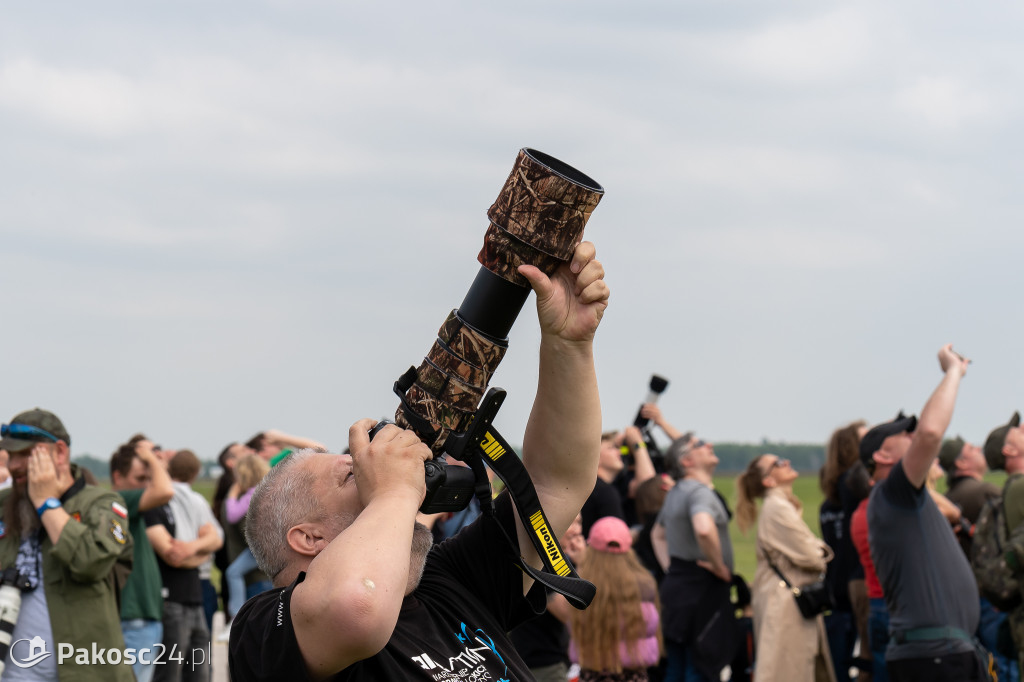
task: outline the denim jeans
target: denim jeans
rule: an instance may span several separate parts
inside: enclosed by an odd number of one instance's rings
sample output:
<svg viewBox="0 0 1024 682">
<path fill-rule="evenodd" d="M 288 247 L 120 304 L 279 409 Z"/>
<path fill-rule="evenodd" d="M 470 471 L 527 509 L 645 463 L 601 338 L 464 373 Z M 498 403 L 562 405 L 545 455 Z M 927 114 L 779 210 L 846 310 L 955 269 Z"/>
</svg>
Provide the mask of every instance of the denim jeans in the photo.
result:
<svg viewBox="0 0 1024 682">
<path fill-rule="evenodd" d="M 666 640 L 664 644 L 667 661 L 667 665 L 663 682 L 710 682 L 692 663 L 689 659 L 688 646 L 680 643 Z"/>
<path fill-rule="evenodd" d="M 885 659 L 885 655 L 889 640 L 889 617 L 884 598 L 871 598 L 869 616 L 869 634 L 872 662 L 873 682 L 889 682 Z"/>
<path fill-rule="evenodd" d="M 212 634 L 212 625 L 213 617 L 217 610 L 218 606 L 218 595 L 215 587 L 209 579 L 200 579 L 203 601 L 203 609 L 208 629 Z"/>
<path fill-rule="evenodd" d="M 247 548 L 240 553 L 230 565 L 225 573 L 229 586 L 229 601 L 226 615 L 232 619 L 238 612 L 246 600 L 246 588 L 245 575 L 256 568 L 257 564 L 251 551 Z"/>
<path fill-rule="evenodd" d="M 162 657 L 164 664 L 156 666 L 155 682 L 210 682 L 212 674 L 211 656 L 212 652 L 210 633 L 207 627 L 202 604 L 188 605 L 165 600 L 163 623 L 164 628 L 163 639 L 165 650 Z"/>
<path fill-rule="evenodd" d="M 121 625 L 126 648 L 134 649 L 137 655 L 140 650 L 149 649 L 148 653 L 141 658 L 149 663 L 141 663 L 137 660 L 132 666 L 137 682 L 150 682 L 154 673 L 154 666 L 152 662 L 155 658 L 158 652 L 156 645 L 162 642 L 163 625 L 161 621 L 141 619 L 121 620 Z"/>
<path fill-rule="evenodd" d="M 837 682 L 851 682 L 850 669 L 852 665 L 853 651 L 857 635 L 853 614 L 848 611 L 835 610 L 824 617 L 827 636 Z"/>
</svg>

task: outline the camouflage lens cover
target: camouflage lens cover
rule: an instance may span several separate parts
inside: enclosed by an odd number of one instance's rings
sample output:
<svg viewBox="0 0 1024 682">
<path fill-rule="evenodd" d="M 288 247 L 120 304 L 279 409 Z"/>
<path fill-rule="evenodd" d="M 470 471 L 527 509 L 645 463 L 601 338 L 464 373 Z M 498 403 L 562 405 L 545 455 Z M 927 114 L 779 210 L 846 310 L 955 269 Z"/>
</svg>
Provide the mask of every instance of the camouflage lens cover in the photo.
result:
<svg viewBox="0 0 1024 682">
<path fill-rule="evenodd" d="M 441 339 L 436 339 L 425 359 L 440 370 L 446 373 L 456 375 L 463 383 L 485 390 L 492 374 L 484 369 L 474 366 L 464 359 L 455 354 Z"/>
<path fill-rule="evenodd" d="M 462 382 L 455 375 L 447 374 L 434 366 L 426 358 L 417 370 L 417 379 L 414 385 L 419 387 L 435 398 L 456 408 L 474 413 L 484 393 L 486 387 L 481 388 L 472 386 Z"/>
<path fill-rule="evenodd" d="M 528 289 L 531 285 L 518 271 L 518 266 L 524 264 L 533 265 L 550 277 L 564 261 L 544 253 L 519 240 L 492 223 L 486 231 L 482 248 L 478 255 L 478 261 L 488 270 L 508 281 Z"/>
<path fill-rule="evenodd" d="M 507 349 L 507 342 L 499 343 L 492 340 L 466 325 L 457 317 L 457 311 L 453 310 L 443 324 L 438 333 L 438 337 L 453 353 L 474 367 L 483 369 L 492 375 Z"/>
<path fill-rule="evenodd" d="M 514 237 L 543 253 L 563 261 L 570 260 L 576 245 L 580 242 L 586 223 L 604 193 L 600 185 L 587 176 L 555 158 L 534 150 L 522 149 L 504 186 L 487 214 L 490 221 Z"/>
<path fill-rule="evenodd" d="M 414 412 L 434 425 L 440 433 L 430 448 L 436 453 L 442 451 L 445 440 L 449 432 L 461 433 L 467 429 L 475 411 L 462 411 L 432 396 L 418 385 L 413 385 L 406 393 L 406 401 Z M 396 412 L 396 423 L 405 428 L 412 428 L 405 419 L 400 407 Z"/>
</svg>

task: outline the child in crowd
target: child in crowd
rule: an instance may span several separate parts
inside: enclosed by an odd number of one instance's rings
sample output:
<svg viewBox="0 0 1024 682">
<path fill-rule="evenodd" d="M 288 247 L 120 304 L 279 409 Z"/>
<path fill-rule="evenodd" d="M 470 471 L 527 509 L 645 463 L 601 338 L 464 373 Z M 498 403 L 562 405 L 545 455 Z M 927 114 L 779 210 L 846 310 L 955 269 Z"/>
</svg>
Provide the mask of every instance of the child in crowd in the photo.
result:
<svg viewBox="0 0 1024 682">
<path fill-rule="evenodd" d="M 657 585 L 653 576 L 642 566 L 631 548 L 632 536 L 625 522 L 615 517 L 604 517 L 594 523 L 587 541 L 589 549 L 578 568 L 580 575 L 595 584 L 597 593 L 590 608 L 572 613 L 570 657 L 580 665 L 580 682 L 646 682 L 648 678 L 647 668 L 658 664 L 662 649 Z"/>
</svg>

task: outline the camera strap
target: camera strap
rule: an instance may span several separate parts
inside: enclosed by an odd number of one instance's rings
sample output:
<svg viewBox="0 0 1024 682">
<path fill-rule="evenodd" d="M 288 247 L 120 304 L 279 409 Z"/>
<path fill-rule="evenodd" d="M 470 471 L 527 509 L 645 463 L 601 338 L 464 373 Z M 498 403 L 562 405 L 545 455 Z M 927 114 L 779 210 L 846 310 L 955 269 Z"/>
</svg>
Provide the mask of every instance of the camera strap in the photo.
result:
<svg viewBox="0 0 1024 682">
<path fill-rule="evenodd" d="M 483 513 L 493 517 L 495 512 L 489 483 L 484 466 L 485 462 L 503 482 L 512 497 L 521 522 L 544 566 L 543 571 L 532 567 L 520 556 L 514 561 L 517 566 L 539 583 L 562 595 L 577 609 L 585 609 L 592 601 L 596 593 L 595 586 L 579 576 L 551 530 L 529 473 L 515 451 L 492 426 L 492 422 L 506 395 L 503 389 L 493 387 L 488 390 L 465 430 L 460 433 L 437 431 L 430 421 L 418 415 L 406 399 L 406 392 L 417 379 L 416 367 L 411 368 L 394 383 L 394 391 L 401 402 L 400 410 L 411 427 L 435 452 L 439 449 L 469 465 L 476 479 L 475 491 Z M 513 550 L 518 551 L 519 543 L 498 524 Z M 442 444 L 437 442 L 442 434 L 445 438 Z"/>
<path fill-rule="evenodd" d="M 543 571 L 530 566 L 520 555 L 515 561 L 518 567 L 539 583 L 564 596 L 571 605 L 581 610 L 590 605 L 596 593 L 596 586 L 580 577 L 552 531 L 542 508 L 534 485 L 525 466 L 513 449 L 496 430 L 489 428 L 477 447 L 479 454 L 504 483 L 514 501 L 519 517 L 544 565 Z M 499 523 L 505 538 L 513 548 L 518 548 L 518 541 L 511 537 Z"/>
</svg>

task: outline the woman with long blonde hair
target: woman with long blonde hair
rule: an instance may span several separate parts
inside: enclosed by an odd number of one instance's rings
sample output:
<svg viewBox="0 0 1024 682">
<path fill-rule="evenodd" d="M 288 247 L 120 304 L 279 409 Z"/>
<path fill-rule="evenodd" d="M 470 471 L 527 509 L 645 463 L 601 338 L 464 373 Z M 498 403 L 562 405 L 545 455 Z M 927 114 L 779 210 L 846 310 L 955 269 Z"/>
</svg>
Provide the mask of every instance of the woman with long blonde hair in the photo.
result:
<svg viewBox="0 0 1024 682">
<path fill-rule="evenodd" d="M 823 617 L 804 618 L 797 605 L 792 591 L 780 578 L 780 572 L 793 587 L 803 587 L 821 579 L 833 551 L 814 535 L 801 516 L 802 505 L 792 492 L 792 483 L 799 477 L 789 461 L 772 454 L 766 454 L 754 459 L 737 480 L 737 520 L 740 530 L 745 533 L 756 521 L 758 526 L 756 548 L 757 566 L 751 591 L 756 645 L 755 677 L 761 681 L 810 682 L 818 680 L 836 681 L 828 646 Z M 756 502 L 759 498 L 763 501 L 759 520 Z"/>
<path fill-rule="evenodd" d="M 662 651 L 657 587 L 653 576 L 640 563 L 632 549 L 632 536 L 624 521 L 615 517 L 604 517 L 593 524 L 587 541 L 588 549 L 578 568 L 580 575 L 595 584 L 597 591 L 594 600 L 586 610 L 572 612 L 570 657 L 581 665 L 580 682 L 644 682 L 648 680 L 647 668 L 658 664 Z"/>
</svg>

